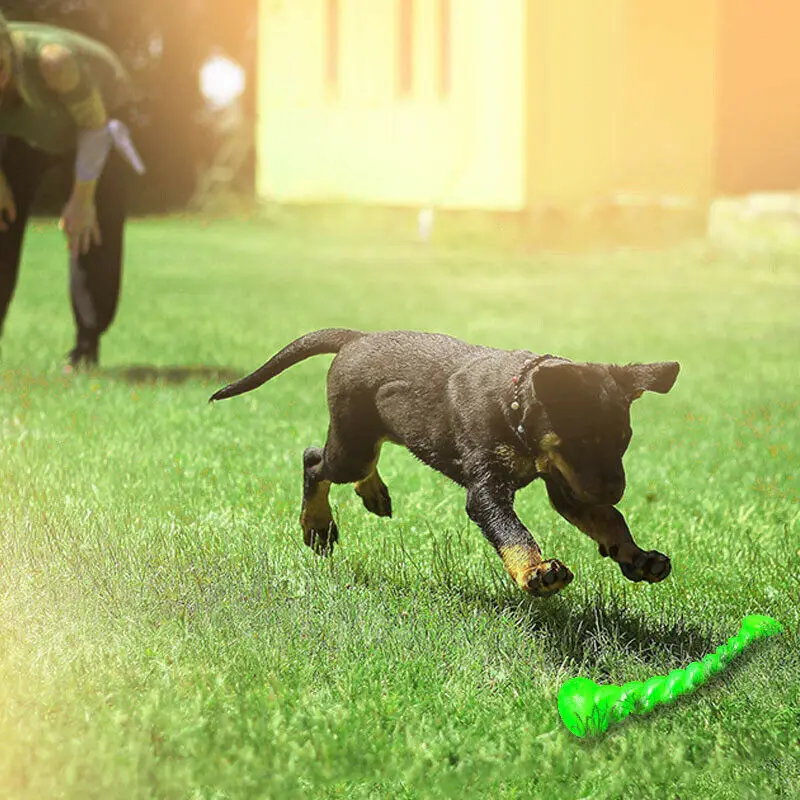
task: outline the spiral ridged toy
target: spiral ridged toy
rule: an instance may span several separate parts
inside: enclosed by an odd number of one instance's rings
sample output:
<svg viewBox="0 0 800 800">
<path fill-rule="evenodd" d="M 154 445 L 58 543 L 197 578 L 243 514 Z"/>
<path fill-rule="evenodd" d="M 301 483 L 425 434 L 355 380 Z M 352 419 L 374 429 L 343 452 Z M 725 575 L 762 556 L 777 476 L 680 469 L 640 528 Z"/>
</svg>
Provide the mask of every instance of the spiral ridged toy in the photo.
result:
<svg viewBox="0 0 800 800">
<path fill-rule="evenodd" d="M 643 714 L 652 710 L 656 705 L 669 703 L 693 691 L 723 669 L 753 641 L 782 632 L 783 626 L 772 618 L 764 615 L 751 615 L 744 618 L 738 633 L 699 662 L 692 662 L 684 668 L 672 671 L 668 676 L 656 676 L 644 682 L 629 682 L 620 687 L 612 685 L 600 686 L 590 679 L 579 677 L 571 679 L 562 685 L 558 697 L 558 709 L 562 720 L 570 732 L 579 737 L 605 732 L 611 723 L 619 722 L 632 713 Z"/>
</svg>

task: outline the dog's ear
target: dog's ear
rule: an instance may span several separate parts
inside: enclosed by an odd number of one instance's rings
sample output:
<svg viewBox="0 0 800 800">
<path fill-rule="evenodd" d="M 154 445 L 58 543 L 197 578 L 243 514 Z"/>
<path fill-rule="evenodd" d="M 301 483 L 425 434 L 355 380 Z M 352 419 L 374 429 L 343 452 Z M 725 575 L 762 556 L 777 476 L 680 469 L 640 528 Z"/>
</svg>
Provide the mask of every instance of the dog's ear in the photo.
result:
<svg viewBox="0 0 800 800">
<path fill-rule="evenodd" d="M 612 375 L 631 401 L 641 396 L 644 391 L 652 391 L 663 394 L 669 392 L 677 378 L 680 367 L 679 362 L 659 362 L 646 364 L 631 364 L 624 366 L 612 366 L 611 371 Z"/>
</svg>

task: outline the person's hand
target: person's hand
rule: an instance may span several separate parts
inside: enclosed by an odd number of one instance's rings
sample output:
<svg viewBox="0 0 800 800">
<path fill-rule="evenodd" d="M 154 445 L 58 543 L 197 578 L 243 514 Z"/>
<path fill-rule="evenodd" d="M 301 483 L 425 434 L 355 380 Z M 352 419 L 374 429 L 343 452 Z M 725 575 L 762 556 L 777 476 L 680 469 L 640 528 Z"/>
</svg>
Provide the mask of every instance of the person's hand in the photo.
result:
<svg viewBox="0 0 800 800">
<path fill-rule="evenodd" d="M 0 173 L 0 231 L 7 231 L 11 224 L 15 222 L 16 218 L 16 206 L 11 189 L 1 170 Z"/>
<path fill-rule="evenodd" d="M 73 194 L 64 209 L 58 226 L 66 235 L 70 252 L 73 257 L 87 253 L 92 245 L 101 245 L 101 235 L 97 220 L 96 207 L 93 199 L 85 199 L 77 197 Z"/>
</svg>

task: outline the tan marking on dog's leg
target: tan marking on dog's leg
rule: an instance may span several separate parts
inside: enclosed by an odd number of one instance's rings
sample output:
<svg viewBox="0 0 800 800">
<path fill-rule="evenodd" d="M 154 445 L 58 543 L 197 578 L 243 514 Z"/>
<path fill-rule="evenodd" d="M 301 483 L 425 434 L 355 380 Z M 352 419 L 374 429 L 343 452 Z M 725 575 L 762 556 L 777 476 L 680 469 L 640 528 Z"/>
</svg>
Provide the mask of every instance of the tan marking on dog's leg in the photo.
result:
<svg viewBox="0 0 800 800">
<path fill-rule="evenodd" d="M 373 471 L 364 479 L 355 483 L 354 488 L 357 495 L 362 498 L 364 505 L 370 512 L 380 516 L 387 517 L 391 517 L 391 500 L 389 494 L 388 489 L 378 473 L 377 469 L 373 469 Z"/>
<path fill-rule="evenodd" d="M 304 540 L 307 546 L 314 546 L 314 538 L 318 537 L 322 546 L 327 546 L 326 535 L 333 524 L 333 520 L 329 500 L 330 481 L 320 481 L 316 486 L 312 494 L 304 499 L 303 506 L 301 512 L 300 521 L 304 534 Z"/>
<path fill-rule="evenodd" d="M 543 560 L 540 549 L 536 546 L 513 545 L 499 548 L 500 555 L 508 572 L 520 588 L 524 591 L 540 597 L 548 597 L 556 593 L 570 583 L 574 577 L 570 570 L 561 562 L 556 559 Z"/>
<path fill-rule="evenodd" d="M 380 491 L 380 487 L 385 485 L 378 474 L 377 470 L 373 470 L 367 477 L 359 481 L 354 484 L 354 489 L 357 495 L 363 499 L 371 497 Z"/>
<path fill-rule="evenodd" d="M 332 516 L 329 501 L 329 493 L 331 485 L 331 481 L 320 481 L 315 488 L 312 495 L 305 500 L 301 515 L 301 520 L 304 526 L 318 528 L 326 526 L 332 520 Z"/>
<path fill-rule="evenodd" d="M 355 482 L 354 491 L 361 499 L 366 509 L 378 516 L 385 517 L 391 517 L 391 501 L 388 489 L 378 473 L 377 466 L 383 444 L 389 439 L 383 437 L 377 441 L 375 449 L 375 456 L 365 471 L 365 477 Z"/>
<path fill-rule="evenodd" d="M 541 550 L 536 546 L 512 545 L 499 548 L 499 552 L 508 573 L 521 589 L 526 590 L 529 576 L 534 570 L 536 566 L 542 562 Z"/>
</svg>

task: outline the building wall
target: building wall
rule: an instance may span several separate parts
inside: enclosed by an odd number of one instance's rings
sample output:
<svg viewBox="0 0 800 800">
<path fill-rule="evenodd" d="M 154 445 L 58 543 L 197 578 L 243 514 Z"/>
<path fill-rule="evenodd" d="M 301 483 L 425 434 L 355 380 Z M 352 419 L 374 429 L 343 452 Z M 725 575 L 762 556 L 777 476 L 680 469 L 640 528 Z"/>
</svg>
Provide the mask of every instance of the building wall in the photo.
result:
<svg viewBox="0 0 800 800">
<path fill-rule="evenodd" d="M 684 195 L 704 199 L 711 193 L 714 173 L 716 65 L 717 55 L 718 0 L 605 0 L 601 3 L 587 3 L 583 0 L 530 0 L 528 23 L 529 39 L 528 64 L 530 105 L 528 110 L 529 152 L 527 183 L 531 205 L 581 203 L 619 191 Z"/>
<path fill-rule="evenodd" d="M 800 29 L 800 4 L 795 0 L 766 0 L 761 4 L 748 0 L 725 0 L 721 37 L 718 153 L 716 163 L 717 187 L 721 192 L 736 194 L 760 190 L 797 190 L 800 185 L 800 47 L 797 42 Z"/>
<path fill-rule="evenodd" d="M 619 118 L 621 82 L 623 76 L 623 3 L 619 0 L 587 3 L 583 0 L 530 0 L 527 23 L 529 40 L 527 70 L 529 82 L 527 187 L 531 205 L 552 204 L 561 206 L 606 193 L 615 187 L 618 174 L 618 138 L 622 126 Z"/>
<path fill-rule="evenodd" d="M 720 4 L 727 0 L 650 0 L 645 4 L 632 0 L 626 0 L 628 28 L 626 36 L 625 93 L 622 97 L 621 117 L 624 122 L 620 180 L 624 181 L 623 188 L 684 195 L 705 201 L 713 194 L 717 130 L 716 105 L 718 70 Z"/>
<path fill-rule="evenodd" d="M 721 0 L 501 0 L 450 0 L 449 91 L 441 92 L 441 0 L 413 0 L 413 88 L 406 94 L 399 92 L 399 10 L 405 0 L 261 0 L 258 148 L 258 195 L 290 202 L 350 200 L 374 203 L 514 210 L 543 205 L 579 205 L 619 192 L 683 195 L 703 202 L 713 194 L 717 175 Z M 338 52 L 335 81 L 331 79 L 329 7 L 338 6 Z"/>
<path fill-rule="evenodd" d="M 443 95 L 440 84 L 440 0 L 413 1 L 413 89 L 403 96 L 398 90 L 398 0 L 339 0 L 338 81 L 327 80 L 328 0 L 261 0 L 259 119 L 257 135 L 259 156 L 257 189 L 260 197 L 292 201 L 348 200 L 378 203 L 516 210 L 525 206 L 524 0 L 454 0 L 450 0 L 450 89 Z"/>
</svg>

